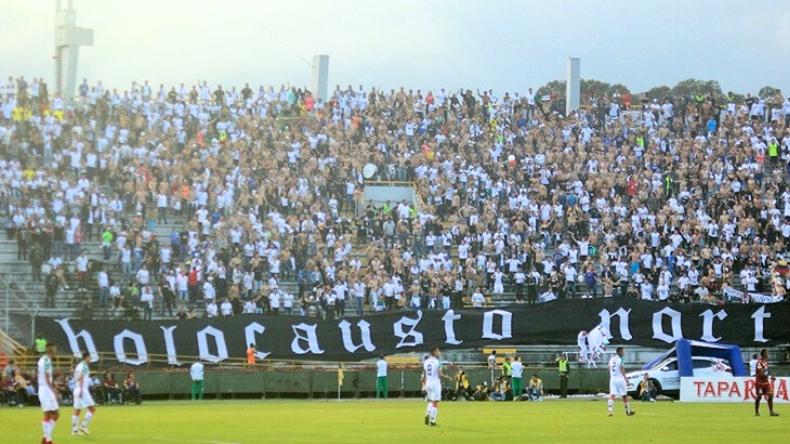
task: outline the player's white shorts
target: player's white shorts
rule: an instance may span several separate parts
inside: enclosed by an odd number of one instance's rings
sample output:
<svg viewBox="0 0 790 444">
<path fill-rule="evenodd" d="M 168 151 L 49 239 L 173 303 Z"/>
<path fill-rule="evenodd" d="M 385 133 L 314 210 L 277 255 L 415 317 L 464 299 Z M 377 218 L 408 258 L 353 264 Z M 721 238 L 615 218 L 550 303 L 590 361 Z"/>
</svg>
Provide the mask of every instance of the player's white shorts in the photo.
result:
<svg viewBox="0 0 790 444">
<path fill-rule="evenodd" d="M 441 389 L 442 389 L 440 381 L 432 381 L 426 383 L 425 388 L 427 400 L 432 402 L 441 400 Z"/>
<path fill-rule="evenodd" d="M 610 395 L 619 396 L 627 396 L 627 387 L 626 383 L 624 379 L 610 379 Z"/>
<path fill-rule="evenodd" d="M 59 406 L 57 398 L 55 394 L 52 390 L 47 387 L 40 387 L 38 392 L 38 396 L 40 403 L 42 411 L 46 412 L 59 410 Z"/>
<path fill-rule="evenodd" d="M 89 391 L 75 391 L 74 394 L 73 408 L 79 410 L 86 409 L 95 405 L 95 403 Z"/>
</svg>

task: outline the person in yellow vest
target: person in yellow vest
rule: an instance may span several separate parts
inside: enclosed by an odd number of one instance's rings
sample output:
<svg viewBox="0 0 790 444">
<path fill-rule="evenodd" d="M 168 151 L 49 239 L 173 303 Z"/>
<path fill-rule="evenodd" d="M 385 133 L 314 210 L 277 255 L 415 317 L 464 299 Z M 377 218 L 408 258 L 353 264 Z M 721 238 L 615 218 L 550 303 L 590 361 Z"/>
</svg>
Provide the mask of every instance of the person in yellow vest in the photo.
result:
<svg viewBox="0 0 790 444">
<path fill-rule="evenodd" d="M 459 366 L 457 374 L 455 378 L 456 385 L 455 386 L 456 391 L 455 394 L 456 400 L 460 399 L 462 396 L 468 401 L 472 395 L 472 392 L 470 383 L 464 369 Z"/>
<path fill-rule="evenodd" d="M 15 122 L 21 122 L 24 118 L 24 109 L 20 106 L 18 106 L 13 109 L 12 114 L 12 120 Z"/>
<path fill-rule="evenodd" d="M 40 356 L 44 354 L 46 350 L 46 347 L 47 341 L 43 336 L 41 333 L 38 333 L 35 339 L 34 344 L 34 350 L 36 354 Z"/>
<path fill-rule="evenodd" d="M 775 138 L 768 143 L 768 156 L 771 162 L 772 167 L 776 167 L 779 157 L 779 145 Z"/>
<path fill-rule="evenodd" d="M 555 361 L 558 365 L 558 369 L 560 378 L 560 398 L 567 398 L 568 373 L 569 371 L 568 358 L 566 353 L 561 353 Z"/>
<path fill-rule="evenodd" d="M 543 385 L 542 381 L 537 374 L 533 374 L 529 382 L 527 390 L 527 394 L 531 402 L 532 401 L 541 402 L 543 397 Z"/>
</svg>

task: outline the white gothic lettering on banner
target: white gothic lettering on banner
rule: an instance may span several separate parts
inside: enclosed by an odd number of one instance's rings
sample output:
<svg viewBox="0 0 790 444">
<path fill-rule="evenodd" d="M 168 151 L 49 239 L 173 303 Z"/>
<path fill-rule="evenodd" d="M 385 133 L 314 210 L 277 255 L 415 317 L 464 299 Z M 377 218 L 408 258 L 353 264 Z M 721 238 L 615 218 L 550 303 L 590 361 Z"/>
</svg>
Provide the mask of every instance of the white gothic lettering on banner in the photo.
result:
<svg viewBox="0 0 790 444">
<path fill-rule="evenodd" d="M 708 342 L 718 342 L 722 337 L 715 337 L 713 333 L 713 327 L 714 319 L 724 320 L 728 316 L 726 312 L 722 310 L 714 314 L 712 310 L 708 309 L 699 316 L 703 318 L 703 333 L 701 339 Z"/>
<path fill-rule="evenodd" d="M 146 346 L 142 335 L 128 330 L 129 329 L 124 329 L 122 332 L 114 336 L 114 347 L 117 360 L 121 363 L 137 366 L 147 363 L 148 361 Z M 124 344 L 126 339 L 130 339 L 135 346 L 137 357 L 136 359 L 128 359 Z"/>
<path fill-rule="evenodd" d="M 177 359 L 177 352 L 175 344 L 174 337 L 173 333 L 177 326 L 171 326 L 167 327 L 162 326 L 158 327 L 162 330 L 164 338 L 166 353 L 169 365 L 181 365 Z"/>
<path fill-rule="evenodd" d="M 484 313 L 483 328 L 482 338 L 489 339 L 499 340 L 512 338 L 512 313 L 504 310 L 492 310 Z M 493 331 L 494 325 L 494 319 L 495 315 L 501 317 L 501 331 L 497 333 Z"/>
<path fill-rule="evenodd" d="M 99 355 L 96 347 L 94 343 L 93 338 L 89 332 L 85 330 L 81 330 L 79 333 L 75 334 L 69 323 L 69 317 L 61 320 L 55 320 L 61 327 L 67 338 L 72 354 L 79 355 L 84 351 L 86 351 L 90 354 L 91 362 L 97 362 L 99 359 Z M 79 339 L 85 344 L 85 348 L 81 349 L 79 345 Z"/>
<path fill-rule="evenodd" d="M 616 338 L 610 325 L 612 316 L 618 316 L 619 320 L 619 333 L 623 340 L 629 341 L 633 338 L 630 329 L 630 315 L 631 309 L 626 310 L 621 307 L 615 312 L 611 314 L 606 308 L 598 312 L 601 319 L 600 325 L 605 328 L 609 332 L 612 339 Z"/>
<path fill-rule="evenodd" d="M 372 352 L 377 349 L 371 340 L 370 323 L 364 320 L 357 321 L 357 326 L 360 330 L 361 336 L 361 344 L 357 345 L 354 342 L 351 329 L 352 324 L 345 320 L 344 320 L 338 324 L 341 331 L 344 348 L 350 353 L 355 353 L 358 349 L 363 348 L 368 352 Z"/>
<path fill-rule="evenodd" d="M 754 341 L 764 343 L 769 341 L 764 336 L 764 320 L 771 317 L 771 313 L 766 313 L 766 306 L 762 306 L 751 316 L 754 321 Z"/>
<path fill-rule="evenodd" d="M 265 326 L 255 322 L 245 327 L 245 348 L 251 344 L 254 345 L 256 350 L 255 355 L 256 359 L 263 360 L 270 355 L 270 353 L 258 350 L 256 335 L 262 335 L 265 331 Z"/>
<path fill-rule="evenodd" d="M 295 353 L 301 355 L 309 353 L 316 354 L 322 354 L 325 352 L 319 346 L 317 334 L 317 325 L 310 325 L 303 323 L 291 327 L 295 336 L 291 344 L 291 350 Z M 302 347 L 302 343 L 306 343 L 306 347 Z"/>
<path fill-rule="evenodd" d="M 208 326 L 197 332 L 199 356 L 200 359 L 207 362 L 216 363 L 220 362 L 228 358 L 228 354 L 227 347 L 224 335 L 222 331 L 210 326 Z M 208 337 L 212 337 L 216 345 L 217 355 L 211 354 L 208 341 Z"/>
<path fill-rule="evenodd" d="M 450 309 L 442 316 L 442 321 L 444 321 L 444 325 L 446 338 L 445 342 L 446 344 L 457 345 L 462 343 L 464 341 L 456 339 L 456 335 L 454 327 L 454 322 L 461 319 L 461 314 L 455 314 L 454 310 Z"/>
<path fill-rule="evenodd" d="M 421 332 L 414 330 L 419 323 L 423 315 L 422 311 L 417 311 L 417 319 L 409 318 L 404 316 L 393 325 L 394 335 L 400 339 L 399 343 L 396 346 L 396 348 L 407 347 L 414 347 L 423 344 L 423 336 Z M 409 331 L 404 331 L 404 326 L 409 328 Z M 407 339 L 411 339 L 408 342 Z"/>
<path fill-rule="evenodd" d="M 665 308 L 653 314 L 653 338 L 668 343 L 672 343 L 683 338 L 681 320 L 682 314 L 679 312 L 668 307 Z M 664 316 L 669 316 L 671 320 L 671 335 L 666 334 L 664 330 L 662 321 Z"/>
</svg>

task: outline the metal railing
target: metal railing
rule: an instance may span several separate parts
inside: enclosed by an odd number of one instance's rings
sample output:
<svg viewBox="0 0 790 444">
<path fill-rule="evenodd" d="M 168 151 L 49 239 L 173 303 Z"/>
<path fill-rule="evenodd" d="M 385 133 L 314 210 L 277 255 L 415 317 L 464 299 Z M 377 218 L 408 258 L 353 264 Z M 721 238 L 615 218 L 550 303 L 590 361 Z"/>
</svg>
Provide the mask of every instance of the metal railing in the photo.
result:
<svg viewBox="0 0 790 444">
<path fill-rule="evenodd" d="M 21 344 L 15 340 L 2 329 L 0 329 L 0 353 L 10 357 L 26 356 L 28 350 Z"/>
<path fill-rule="evenodd" d="M 11 335 L 11 313 L 20 313 L 25 314 L 29 317 L 30 333 L 30 337 L 31 341 L 35 336 L 36 318 L 40 310 L 40 305 L 35 301 L 21 294 L 12 280 L 10 283 L 6 277 L 0 274 L 0 287 L 4 296 L 4 300 L 3 304 L 4 310 L 4 329 L 7 335 Z M 17 326 L 21 334 L 21 330 L 24 326 Z"/>
</svg>

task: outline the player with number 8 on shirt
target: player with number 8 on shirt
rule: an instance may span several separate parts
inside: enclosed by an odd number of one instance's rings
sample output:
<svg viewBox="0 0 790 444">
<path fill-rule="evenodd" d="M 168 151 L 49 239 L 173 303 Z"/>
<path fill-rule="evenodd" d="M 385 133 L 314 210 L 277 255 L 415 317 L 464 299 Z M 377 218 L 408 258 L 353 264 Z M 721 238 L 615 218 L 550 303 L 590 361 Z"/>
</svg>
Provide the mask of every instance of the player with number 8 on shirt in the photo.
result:
<svg viewBox="0 0 790 444">
<path fill-rule="evenodd" d="M 450 380 L 451 378 L 445 375 L 441 369 L 440 354 L 439 348 L 434 346 L 430 351 L 430 356 L 423 362 L 423 370 L 422 381 L 424 385 L 428 404 L 425 417 L 425 425 L 436 426 L 436 419 L 438 412 L 438 403 L 441 399 L 441 394 L 442 390 L 441 379 L 445 379 Z"/>
</svg>

